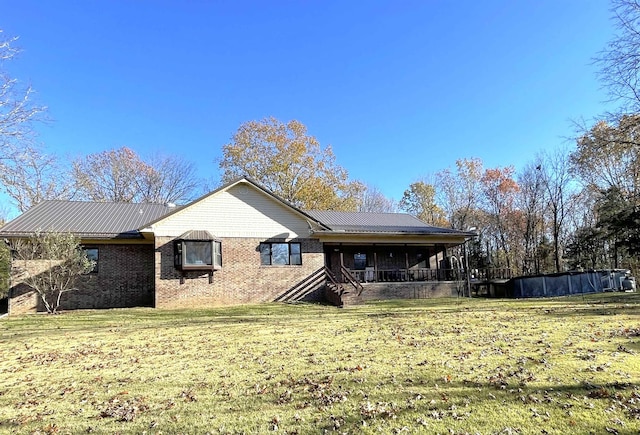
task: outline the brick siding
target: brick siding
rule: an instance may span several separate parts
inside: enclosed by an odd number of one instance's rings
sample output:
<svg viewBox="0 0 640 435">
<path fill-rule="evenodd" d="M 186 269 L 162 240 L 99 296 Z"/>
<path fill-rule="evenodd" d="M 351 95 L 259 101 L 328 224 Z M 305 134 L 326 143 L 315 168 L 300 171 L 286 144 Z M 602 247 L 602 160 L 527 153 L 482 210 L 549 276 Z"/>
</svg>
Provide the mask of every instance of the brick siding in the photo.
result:
<svg viewBox="0 0 640 435">
<path fill-rule="evenodd" d="M 173 246 L 173 238 L 157 237 L 155 255 L 155 306 L 164 308 L 213 306 L 248 303 L 271 302 L 288 292 L 298 284 L 324 266 L 324 257 L 321 243 L 315 239 L 298 239 L 293 242 L 301 242 L 302 256 L 302 266 L 261 266 L 259 244 L 268 240 L 248 238 L 222 238 L 222 269 L 213 272 L 213 282 L 209 283 L 209 274 L 191 271 L 184 273 L 184 281 L 181 285 L 182 272 L 174 267 Z M 322 288 L 312 288 L 305 300 L 318 300 L 323 298 Z M 282 240 L 269 239 L 268 242 L 278 242 Z"/>
<path fill-rule="evenodd" d="M 154 258 L 153 245 L 100 244 L 90 246 L 99 248 L 98 272 L 86 275 L 78 283 L 78 289 L 64 293 L 61 299 L 60 310 L 149 306 L 153 305 L 154 277 Z M 16 262 L 12 262 L 12 286 L 10 290 L 9 305 L 9 311 L 10 315 L 45 311 L 37 294 L 23 283 L 19 274 L 19 266 Z M 42 266 L 36 261 L 27 266 L 32 270 L 36 270 Z"/>
<path fill-rule="evenodd" d="M 342 296 L 342 302 L 345 306 L 361 304 L 366 301 L 396 299 L 417 299 L 447 297 L 454 297 L 458 295 L 458 290 L 462 291 L 464 283 L 447 281 L 427 281 L 425 282 L 378 283 L 367 283 L 363 284 L 364 288 L 359 297 L 354 289 L 347 289 L 350 291 Z"/>
</svg>

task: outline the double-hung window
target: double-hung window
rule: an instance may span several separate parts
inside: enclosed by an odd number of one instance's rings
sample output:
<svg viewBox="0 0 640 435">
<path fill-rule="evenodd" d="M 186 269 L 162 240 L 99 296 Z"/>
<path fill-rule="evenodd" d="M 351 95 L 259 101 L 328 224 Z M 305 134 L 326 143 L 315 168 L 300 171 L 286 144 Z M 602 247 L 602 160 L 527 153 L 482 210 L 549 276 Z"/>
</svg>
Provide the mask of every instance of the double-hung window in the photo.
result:
<svg viewBox="0 0 640 435">
<path fill-rule="evenodd" d="M 260 244 L 260 249 L 261 265 L 302 265 L 301 244 L 299 243 L 295 243 L 291 242 L 287 243 L 269 243 L 265 242 Z"/>
</svg>

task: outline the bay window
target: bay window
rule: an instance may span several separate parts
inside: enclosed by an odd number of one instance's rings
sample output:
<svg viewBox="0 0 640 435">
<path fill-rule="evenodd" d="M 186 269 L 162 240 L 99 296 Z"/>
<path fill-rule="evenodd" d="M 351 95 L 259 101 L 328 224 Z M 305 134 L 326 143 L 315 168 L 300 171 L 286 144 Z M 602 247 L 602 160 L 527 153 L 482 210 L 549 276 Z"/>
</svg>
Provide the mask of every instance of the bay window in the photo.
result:
<svg viewBox="0 0 640 435">
<path fill-rule="evenodd" d="M 174 245 L 174 256 L 176 268 L 183 270 L 215 270 L 222 268 L 222 255 L 221 242 L 216 240 L 177 240 Z"/>
</svg>

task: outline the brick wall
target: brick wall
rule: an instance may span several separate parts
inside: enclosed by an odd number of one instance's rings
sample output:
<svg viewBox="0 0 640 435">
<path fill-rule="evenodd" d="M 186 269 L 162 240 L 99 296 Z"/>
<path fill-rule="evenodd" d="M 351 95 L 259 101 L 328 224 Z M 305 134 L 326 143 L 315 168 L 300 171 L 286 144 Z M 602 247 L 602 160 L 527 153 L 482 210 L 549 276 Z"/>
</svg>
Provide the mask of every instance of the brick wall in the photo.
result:
<svg viewBox="0 0 640 435">
<path fill-rule="evenodd" d="M 29 274 L 36 274 L 44 272 L 52 264 L 48 261 L 36 260 L 29 261 L 13 260 L 11 264 L 9 296 L 8 311 L 9 314 L 20 314 L 39 311 L 44 309 L 41 305 L 40 299 L 35 291 L 23 283 L 23 278 Z"/>
<path fill-rule="evenodd" d="M 152 244 L 142 245 L 101 244 L 91 246 L 99 248 L 98 273 L 93 273 L 83 277 L 78 283 L 78 289 L 64 293 L 61 299 L 60 310 L 96 308 L 108 308 L 142 306 L 151 306 L 153 302 L 154 280 L 154 253 Z M 9 307 L 9 314 L 31 313 L 44 310 L 39 298 L 36 293 L 22 283 L 20 273 L 24 263 L 12 262 L 12 286 L 10 290 Z M 35 261 L 26 266 L 33 270 L 42 269 L 42 262 Z"/>
<path fill-rule="evenodd" d="M 463 289 L 464 283 L 448 281 L 428 281 L 424 282 L 377 283 L 366 283 L 360 297 L 355 290 L 350 289 L 349 293 L 343 295 L 342 301 L 344 305 L 353 305 L 372 300 L 403 299 L 415 299 L 445 297 L 454 297 L 458 295 L 458 290 Z"/>
<path fill-rule="evenodd" d="M 21 283 L 18 283 L 9 288 L 8 312 L 10 315 L 33 313 L 44 310 L 42 309 L 40 299 L 35 291 Z"/>
<path fill-rule="evenodd" d="M 155 255 L 156 272 L 155 281 L 155 307 L 197 307 L 274 301 L 294 288 L 305 279 L 324 266 L 324 257 L 321 243 L 315 239 L 305 239 L 293 240 L 301 243 L 302 253 L 302 266 L 261 266 L 260 261 L 259 243 L 267 240 L 248 238 L 222 238 L 222 269 L 213 272 L 213 282 L 209 283 L 208 273 L 185 272 L 183 284 L 180 280 L 182 272 L 175 268 L 173 254 L 173 238 L 157 237 Z M 323 297 L 322 288 L 317 288 L 307 296 L 307 300 L 317 300 Z M 268 239 L 269 242 L 277 242 L 281 240 Z"/>
</svg>

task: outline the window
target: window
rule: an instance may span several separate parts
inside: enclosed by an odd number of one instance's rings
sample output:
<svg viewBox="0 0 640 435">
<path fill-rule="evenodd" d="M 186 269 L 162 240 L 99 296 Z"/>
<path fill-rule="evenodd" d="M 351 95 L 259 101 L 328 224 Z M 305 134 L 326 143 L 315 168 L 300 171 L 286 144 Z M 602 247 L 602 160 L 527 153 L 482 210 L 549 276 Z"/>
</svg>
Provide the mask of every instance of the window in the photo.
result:
<svg viewBox="0 0 640 435">
<path fill-rule="evenodd" d="M 221 241 L 209 241 L 179 240 L 175 242 L 174 251 L 175 267 L 185 270 L 200 270 L 217 269 L 222 267 L 222 262 Z"/>
<path fill-rule="evenodd" d="M 98 271 L 98 267 L 99 251 L 97 247 L 93 247 L 89 248 L 87 247 L 83 247 L 82 249 L 86 256 L 89 261 L 93 262 L 93 268 L 88 272 L 91 273 L 97 273 Z"/>
<path fill-rule="evenodd" d="M 357 270 L 365 270 L 366 268 L 367 262 L 367 258 L 366 254 L 359 253 L 355 253 L 357 254 L 354 254 L 354 269 Z"/>
<path fill-rule="evenodd" d="M 223 267 L 222 266 L 222 257 L 221 242 L 217 241 L 213 241 L 213 263 L 214 267 L 219 268 Z"/>
<path fill-rule="evenodd" d="M 201 241 L 185 241 L 183 244 L 183 254 L 184 258 L 183 263 L 184 266 L 191 266 L 206 265 L 211 266 L 213 265 L 212 246 L 211 242 Z"/>
<path fill-rule="evenodd" d="M 261 265 L 302 265 L 301 247 L 300 243 L 261 243 L 260 247 Z"/>
</svg>

